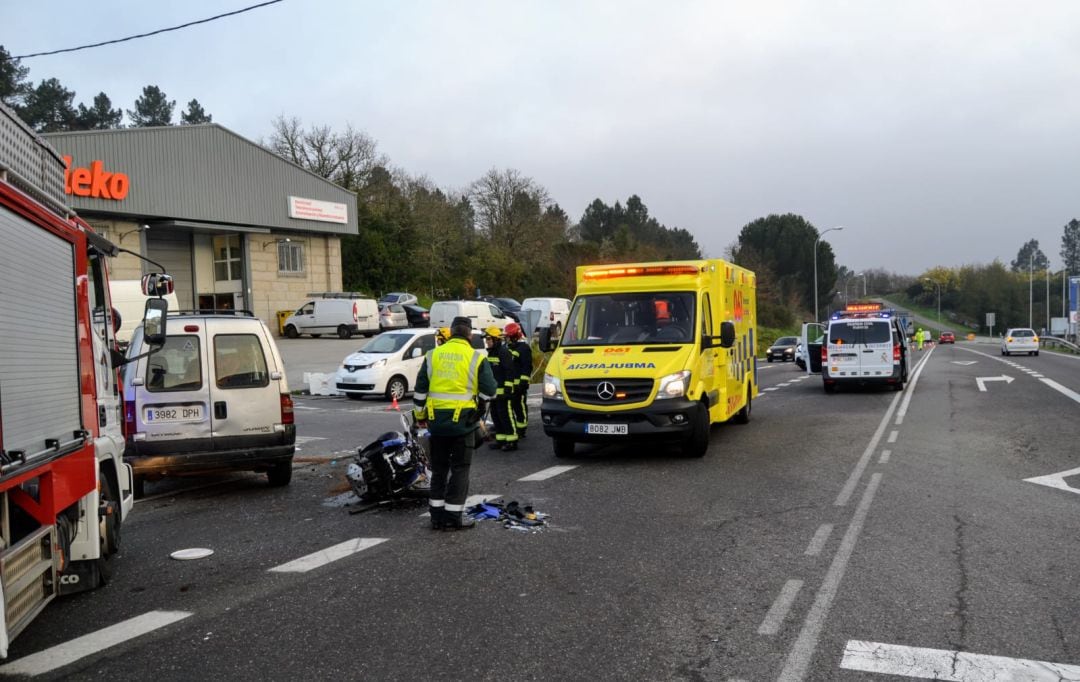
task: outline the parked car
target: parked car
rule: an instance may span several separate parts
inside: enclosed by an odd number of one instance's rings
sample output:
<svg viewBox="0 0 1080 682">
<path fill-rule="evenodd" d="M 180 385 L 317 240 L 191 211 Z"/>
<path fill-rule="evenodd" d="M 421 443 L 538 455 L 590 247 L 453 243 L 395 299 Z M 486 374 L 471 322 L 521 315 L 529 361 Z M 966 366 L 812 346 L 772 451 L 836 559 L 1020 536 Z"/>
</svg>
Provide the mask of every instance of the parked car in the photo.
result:
<svg viewBox="0 0 1080 682">
<path fill-rule="evenodd" d="M 384 295 L 377 300 L 379 304 L 395 303 L 398 304 L 417 304 L 418 300 L 416 296 L 408 293 L 400 292 L 391 292 Z"/>
<path fill-rule="evenodd" d="M 432 327 L 449 327 L 454 317 L 462 316 L 470 318 L 473 329 L 481 330 L 491 326 L 496 326 L 501 329 L 514 320 L 506 315 L 494 304 L 481 301 L 459 301 L 434 302 L 431 308 L 429 322 Z"/>
<path fill-rule="evenodd" d="M 950 331 L 942 331 L 939 336 L 938 344 L 955 344 L 955 336 L 954 332 Z"/>
<path fill-rule="evenodd" d="M 520 312 L 522 305 L 514 299 L 502 297 L 495 297 L 490 299 L 489 303 L 495 306 L 506 316 L 510 318 L 514 321 L 520 323 L 520 318 L 518 314 Z"/>
<path fill-rule="evenodd" d="M 284 321 L 283 330 L 286 337 L 295 339 L 302 334 L 308 334 L 314 338 L 318 338 L 324 334 L 336 334 L 345 340 L 355 334 L 373 335 L 380 330 L 379 312 L 376 302 L 372 299 L 316 299 L 307 302 Z"/>
<path fill-rule="evenodd" d="M 133 467 L 135 496 L 141 496 L 145 479 L 220 471 L 265 471 L 271 486 L 286 486 L 291 480 L 296 433 L 293 418 L 293 406 L 280 353 L 267 326 L 258 318 L 236 314 L 185 314 L 170 317 L 166 342 L 158 353 L 129 362 L 123 369 L 124 412 L 126 441 L 124 460 Z M 128 350 L 129 359 L 147 353 L 141 325 L 134 332 Z"/>
<path fill-rule="evenodd" d="M 1014 353 L 1026 353 L 1030 355 L 1039 356 L 1039 340 L 1035 331 L 1030 328 L 1013 328 L 1008 330 L 1002 339 L 1001 350 L 1002 355 L 1008 356 Z"/>
<path fill-rule="evenodd" d="M 380 328 L 384 331 L 409 327 L 408 316 L 402 304 L 388 303 L 386 304 L 381 304 L 379 308 L 379 322 Z"/>
<path fill-rule="evenodd" d="M 403 304 L 402 306 L 406 312 L 408 323 L 410 327 L 428 327 L 430 324 L 430 314 L 428 309 L 416 304 Z"/>
<path fill-rule="evenodd" d="M 425 354 L 435 347 L 435 328 L 418 328 L 385 332 L 371 339 L 358 350 L 345 358 L 335 377 L 335 387 L 351 399 L 359 400 L 368 395 L 384 395 L 387 400 L 403 398 L 414 385 Z M 472 344 L 476 349 L 485 347 L 479 331 L 474 331 Z"/>
<path fill-rule="evenodd" d="M 521 310 L 540 310 L 540 319 L 537 328 L 550 327 L 553 338 L 561 338 L 562 331 L 568 318 L 571 305 L 571 300 L 562 298 L 552 298 L 532 297 L 524 300 L 521 304 Z"/>
<path fill-rule="evenodd" d="M 766 360 L 771 363 L 775 359 L 783 362 L 795 360 L 796 348 L 799 343 L 799 338 L 794 336 L 785 336 L 777 339 L 766 351 Z"/>
</svg>

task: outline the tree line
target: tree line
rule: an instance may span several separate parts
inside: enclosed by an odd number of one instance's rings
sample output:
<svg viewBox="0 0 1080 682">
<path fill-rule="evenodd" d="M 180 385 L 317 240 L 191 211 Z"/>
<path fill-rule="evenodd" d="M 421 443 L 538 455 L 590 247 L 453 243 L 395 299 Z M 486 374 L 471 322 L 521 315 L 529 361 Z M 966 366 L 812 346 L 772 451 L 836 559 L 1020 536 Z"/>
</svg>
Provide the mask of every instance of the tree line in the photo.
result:
<svg viewBox="0 0 1080 682">
<path fill-rule="evenodd" d="M 35 86 L 29 79 L 29 68 L 24 66 L 0 44 L 0 101 L 14 109 L 19 116 L 38 132 L 45 133 L 84 130 L 104 130 L 124 127 L 125 110 L 113 107 L 113 102 L 105 92 L 100 92 L 87 104 L 82 102 L 75 104 L 76 93 L 68 89 L 55 77 L 43 79 Z M 126 114 L 130 127 L 141 127 L 174 125 L 175 100 L 170 100 L 157 85 L 147 85 Z M 191 99 L 180 115 L 180 125 L 192 125 L 212 122 L 212 117 L 196 99 Z"/>
<path fill-rule="evenodd" d="M 369 134 L 349 126 L 337 131 L 327 126 L 305 126 L 300 119 L 281 116 L 273 122 L 270 138 L 261 142 L 277 154 L 356 193 L 359 234 L 342 238 L 343 283 L 346 289 L 374 293 L 406 289 L 438 299 L 489 294 L 514 297 L 541 296 L 570 297 L 575 289 L 576 266 L 591 263 L 702 258 L 702 251 L 688 230 L 666 227 L 655 218 L 638 195 L 610 205 L 596 198 L 575 223 L 541 183 L 515 169 L 492 169 L 459 191 L 441 188 L 425 176 L 415 176 L 393 166 Z"/>
</svg>

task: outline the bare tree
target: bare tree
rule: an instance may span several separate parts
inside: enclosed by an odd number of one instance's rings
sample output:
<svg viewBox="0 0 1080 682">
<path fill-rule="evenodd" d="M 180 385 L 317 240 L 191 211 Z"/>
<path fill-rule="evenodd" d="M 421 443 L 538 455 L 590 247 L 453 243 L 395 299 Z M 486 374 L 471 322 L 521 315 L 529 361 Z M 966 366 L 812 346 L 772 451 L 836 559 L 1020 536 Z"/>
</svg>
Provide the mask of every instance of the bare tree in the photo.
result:
<svg viewBox="0 0 1080 682">
<path fill-rule="evenodd" d="M 377 142 L 366 133 L 347 125 L 344 131 L 336 132 L 328 126 L 324 125 L 306 129 L 299 118 L 280 116 L 272 122 L 273 131 L 267 146 L 278 155 L 346 188 L 355 191 L 367 182 L 374 168 L 388 166 L 388 159 L 377 151 Z"/>
</svg>

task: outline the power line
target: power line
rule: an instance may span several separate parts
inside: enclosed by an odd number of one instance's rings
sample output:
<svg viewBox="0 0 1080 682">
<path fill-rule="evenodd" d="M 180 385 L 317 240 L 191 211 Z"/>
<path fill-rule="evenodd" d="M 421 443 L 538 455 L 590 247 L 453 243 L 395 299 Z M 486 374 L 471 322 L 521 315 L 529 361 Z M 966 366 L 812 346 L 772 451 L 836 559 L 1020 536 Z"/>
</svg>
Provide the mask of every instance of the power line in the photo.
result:
<svg viewBox="0 0 1080 682">
<path fill-rule="evenodd" d="M 122 38 L 74 47 L 16 56 L 10 58 L 19 60 L 35 57 L 52 55 L 71 52 L 120 43 L 182 29 L 196 25 L 206 23 L 236 15 L 281 2 L 284 0 L 271 0 L 234 11 L 194 21 L 171 27 L 156 30 L 151 32 L 134 35 Z"/>
</svg>

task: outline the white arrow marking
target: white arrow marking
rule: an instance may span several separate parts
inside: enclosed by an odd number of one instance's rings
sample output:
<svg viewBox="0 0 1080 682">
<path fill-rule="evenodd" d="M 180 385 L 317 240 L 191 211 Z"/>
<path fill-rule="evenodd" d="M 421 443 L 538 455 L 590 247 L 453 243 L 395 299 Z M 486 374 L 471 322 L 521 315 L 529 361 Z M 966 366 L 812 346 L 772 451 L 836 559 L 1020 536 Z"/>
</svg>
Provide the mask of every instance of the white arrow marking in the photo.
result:
<svg viewBox="0 0 1080 682">
<path fill-rule="evenodd" d="M 963 366 L 968 366 L 970 365 L 977 364 L 977 361 L 952 361 L 953 364 L 957 364 Z"/>
<path fill-rule="evenodd" d="M 1068 485 L 1064 479 L 1068 477 L 1080 474 L 1080 468 L 1070 470 L 1043 476 L 1024 479 L 1025 482 L 1029 482 L 1075 493 L 1080 494 L 1080 489 L 1074 488 Z"/>
<path fill-rule="evenodd" d="M 996 381 L 1004 381 L 1009 384 L 1015 379 L 1006 375 L 1002 375 L 997 377 L 980 377 L 976 378 L 979 390 L 982 392 L 986 392 L 985 382 Z"/>
</svg>

